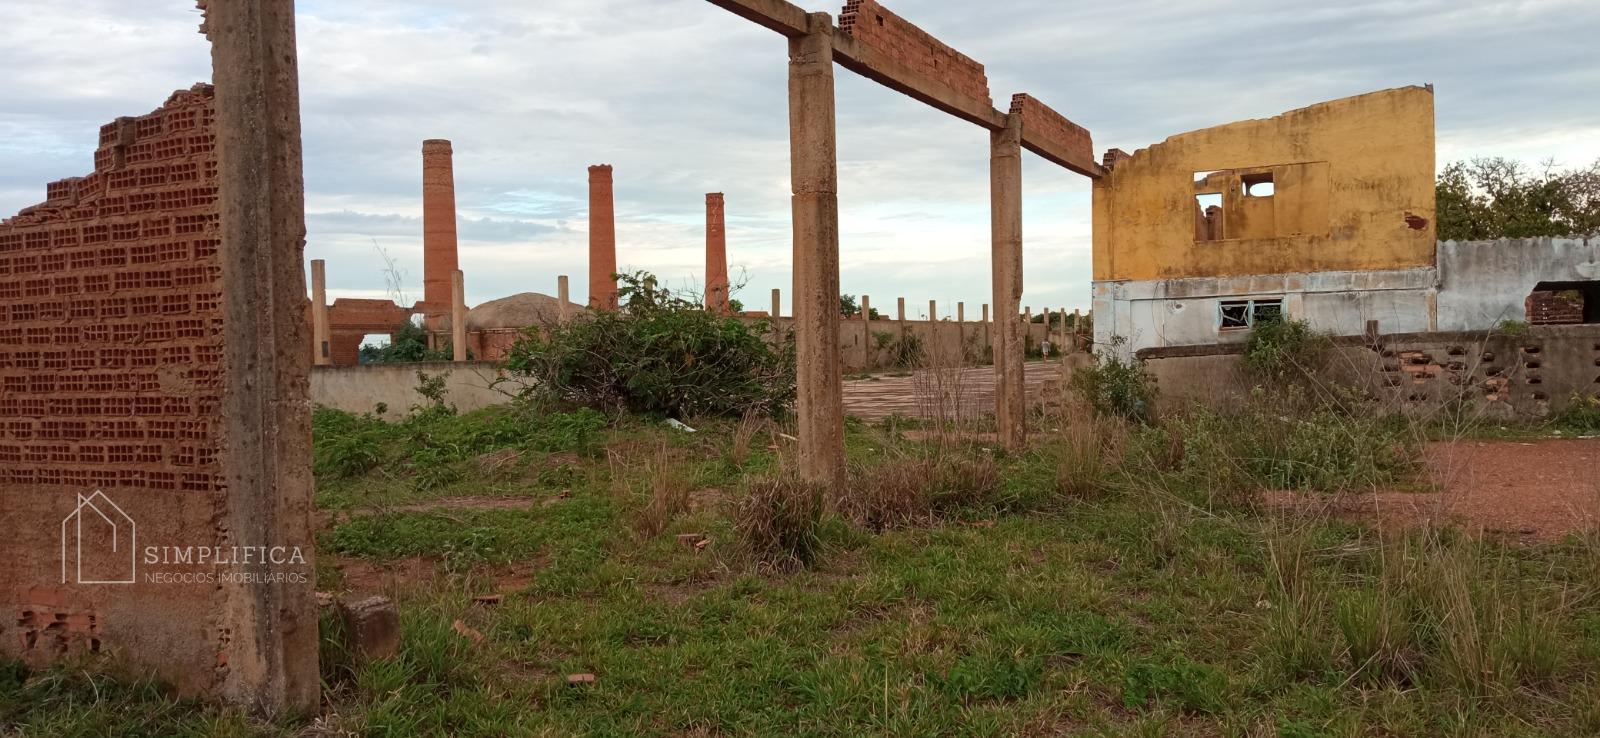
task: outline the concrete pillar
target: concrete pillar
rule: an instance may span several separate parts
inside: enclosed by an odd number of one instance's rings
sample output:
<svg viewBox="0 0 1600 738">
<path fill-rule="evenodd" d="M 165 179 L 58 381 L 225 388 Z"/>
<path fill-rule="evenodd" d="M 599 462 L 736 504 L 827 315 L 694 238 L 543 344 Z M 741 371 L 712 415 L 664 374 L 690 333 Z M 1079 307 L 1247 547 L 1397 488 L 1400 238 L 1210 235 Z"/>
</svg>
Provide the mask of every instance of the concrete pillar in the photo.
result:
<svg viewBox="0 0 1600 738">
<path fill-rule="evenodd" d="M 728 275 L 726 251 L 724 194 L 720 193 L 707 193 L 706 198 L 706 309 L 714 314 L 724 315 L 730 313 L 729 294 L 730 285 Z"/>
<path fill-rule="evenodd" d="M 897 315 L 898 327 L 901 338 L 903 340 L 908 330 L 906 323 L 906 309 L 904 297 L 897 297 Z"/>
<path fill-rule="evenodd" d="M 928 318 L 930 322 L 938 321 L 936 302 L 935 300 L 929 300 L 928 311 Z"/>
<path fill-rule="evenodd" d="M 870 297 L 865 294 L 861 296 L 860 305 L 861 317 L 863 321 L 869 321 L 871 312 L 870 303 Z"/>
<path fill-rule="evenodd" d="M 448 310 L 451 286 L 451 275 L 459 268 L 456 211 L 453 174 L 453 157 L 451 141 L 443 139 L 428 139 L 422 143 L 423 169 L 423 203 L 424 299 L 433 314 L 443 314 Z"/>
<path fill-rule="evenodd" d="M 312 260 L 311 265 L 312 282 L 313 340 L 314 348 L 313 363 L 320 366 L 331 364 L 331 341 L 326 290 L 325 260 Z"/>
<path fill-rule="evenodd" d="M 981 322 L 986 323 L 990 322 L 990 312 L 988 304 L 982 304 L 982 313 Z"/>
<path fill-rule="evenodd" d="M 794 308 L 797 360 L 798 472 L 804 480 L 833 485 L 844 483 L 844 427 L 839 336 L 839 247 L 832 21 L 827 13 L 808 13 L 806 35 L 790 39 L 789 98 L 795 286 Z"/>
<path fill-rule="evenodd" d="M 1082 333 L 1082 321 L 1080 309 L 1074 309 L 1073 313 L 1072 334 L 1072 349 L 1076 351 L 1082 348 L 1080 337 Z"/>
<path fill-rule="evenodd" d="M 966 331 L 964 315 L 964 303 L 958 301 L 956 308 L 956 324 L 959 354 L 963 365 L 967 362 L 968 356 L 966 345 Z"/>
<path fill-rule="evenodd" d="M 219 696 L 270 717 L 315 711 L 320 704 L 318 615 L 309 563 L 314 560 L 309 379 L 310 361 L 305 352 L 304 193 L 293 0 L 210 3 L 206 25 L 212 45 L 217 137 L 221 253 L 226 385 L 217 419 L 226 437 L 221 460 L 228 484 L 216 526 L 227 531 L 227 545 L 241 547 L 300 547 L 308 563 L 303 581 L 281 581 L 267 561 L 235 565 L 233 571 L 260 579 L 263 583 L 228 587 L 226 610 L 214 613 L 174 613 L 176 617 L 213 618 L 226 629 L 226 637 L 196 621 L 195 636 L 216 639 L 218 663 L 226 663 Z"/>
<path fill-rule="evenodd" d="M 467 312 L 465 304 L 464 283 L 464 274 L 461 270 L 457 270 L 452 273 L 451 321 L 452 337 L 452 357 L 455 362 L 466 362 L 468 357 L 467 342 Z"/>
<path fill-rule="evenodd" d="M 610 164 L 589 166 L 589 306 L 601 310 L 618 310 L 618 293 L 615 275 L 617 267 L 613 193 L 613 169 Z"/>
<path fill-rule="evenodd" d="M 558 275 L 558 322 L 565 324 L 569 319 L 570 292 L 569 283 L 569 277 L 566 275 Z"/>
<path fill-rule="evenodd" d="M 780 317 L 781 309 L 781 288 L 773 288 L 771 291 L 771 317 L 776 318 Z"/>
<path fill-rule="evenodd" d="M 997 319 L 991 334 L 996 375 L 996 420 L 999 440 L 1004 449 L 1019 450 L 1025 443 L 1025 403 L 1023 326 L 1018 322 L 1018 308 L 1022 287 L 1021 118 L 1014 115 L 1008 117 L 1006 128 L 991 133 L 992 290 Z"/>
</svg>

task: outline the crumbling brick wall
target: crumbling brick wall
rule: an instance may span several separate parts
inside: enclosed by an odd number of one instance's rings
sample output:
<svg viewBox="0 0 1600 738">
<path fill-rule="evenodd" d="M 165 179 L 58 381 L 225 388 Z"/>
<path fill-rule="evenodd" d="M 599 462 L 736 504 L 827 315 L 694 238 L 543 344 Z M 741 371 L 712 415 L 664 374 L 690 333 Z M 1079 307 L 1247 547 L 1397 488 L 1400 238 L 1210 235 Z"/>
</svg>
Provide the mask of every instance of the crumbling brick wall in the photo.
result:
<svg viewBox="0 0 1600 738">
<path fill-rule="evenodd" d="M 983 65 L 948 46 L 918 27 L 886 9 L 875 0 L 848 0 L 839 16 L 839 29 L 860 43 L 874 48 L 913 71 L 944 84 L 957 92 L 988 103 L 992 100 Z"/>
<path fill-rule="evenodd" d="M 1091 134 L 1086 128 L 1074 123 L 1039 101 L 1024 93 L 1013 94 L 1010 110 L 1010 115 L 1021 115 L 1023 127 L 1030 135 L 1053 141 L 1059 150 L 1072 153 L 1079 162 L 1093 163 L 1095 158 Z M 1106 153 L 1107 166 L 1114 164 L 1115 158 L 1111 152 Z"/>
<path fill-rule="evenodd" d="M 174 93 L 162 107 L 144 116 L 121 118 L 101 128 L 93 173 L 47 184 L 45 201 L 0 222 L 0 515 L 8 532 L 0 541 L 0 604 L 8 611 L 0 622 L 0 652 L 44 662 L 76 650 L 111 653 L 121 662 L 175 683 L 186 691 L 201 691 L 224 671 L 228 628 L 219 624 L 226 608 L 216 583 L 83 584 L 89 578 L 68 565 L 66 517 L 84 497 L 99 490 L 137 525 L 125 525 L 138 558 L 148 545 L 217 546 L 227 538 L 219 514 L 228 483 L 219 463 L 219 411 L 224 373 L 213 89 L 204 84 Z M 80 567 L 97 543 L 86 538 L 72 554 Z"/>
</svg>

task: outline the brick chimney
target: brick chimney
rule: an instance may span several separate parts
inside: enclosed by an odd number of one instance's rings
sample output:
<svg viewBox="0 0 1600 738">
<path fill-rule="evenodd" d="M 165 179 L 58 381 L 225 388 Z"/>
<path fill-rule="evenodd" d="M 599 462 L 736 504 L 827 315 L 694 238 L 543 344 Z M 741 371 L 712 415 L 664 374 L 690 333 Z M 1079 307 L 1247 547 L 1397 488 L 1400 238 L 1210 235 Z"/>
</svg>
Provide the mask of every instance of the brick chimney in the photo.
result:
<svg viewBox="0 0 1600 738">
<path fill-rule="evenodd" d="M 720 193 L 707 193 L 706 198 L 706 310 L 718 314 L 727 314 L 731 312 L 729 301 L 729 284 L 726 249 L 724 194 Z"/>
<path fill-rule="evenodd" d="M 423 203 L 424 301 L 427 305 L 427 313 L 441 315 L 449 313 L 452 297 L 452 274 L 459 269 L 456 214 L 453 175 L 453 158 L 451 141 L 442 139 L 430 139 L 423 142 Z"/>
<path fill-rule="evenodd" d="M 615 311 L 618 307 L 617 283 L 613 275 L 616 271 L 616 245 L 614 215 L 612 166 L 608 164 L 589 166 L 589 196 L 590 214 L 589 237 L 589 303 L 592 308 Z"/>
</svg>

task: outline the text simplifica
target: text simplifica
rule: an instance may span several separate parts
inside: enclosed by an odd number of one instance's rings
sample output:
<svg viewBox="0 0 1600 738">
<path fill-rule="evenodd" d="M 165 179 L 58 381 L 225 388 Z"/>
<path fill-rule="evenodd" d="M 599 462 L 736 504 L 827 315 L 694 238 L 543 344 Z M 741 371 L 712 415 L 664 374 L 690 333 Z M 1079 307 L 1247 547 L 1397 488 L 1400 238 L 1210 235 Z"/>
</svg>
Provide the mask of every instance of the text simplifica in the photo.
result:
<svg viewBox="0 0 1600 738">
<path fill-rule="evenodd" d="M 263 564 L 286 565 L 305 564 L 306 560 L 299 546 L 265 546 L 197 547 L 193 546 L 149 546 L 144 549 L 143 564 L 150 565 L 247 565 Z"/>
</svg>

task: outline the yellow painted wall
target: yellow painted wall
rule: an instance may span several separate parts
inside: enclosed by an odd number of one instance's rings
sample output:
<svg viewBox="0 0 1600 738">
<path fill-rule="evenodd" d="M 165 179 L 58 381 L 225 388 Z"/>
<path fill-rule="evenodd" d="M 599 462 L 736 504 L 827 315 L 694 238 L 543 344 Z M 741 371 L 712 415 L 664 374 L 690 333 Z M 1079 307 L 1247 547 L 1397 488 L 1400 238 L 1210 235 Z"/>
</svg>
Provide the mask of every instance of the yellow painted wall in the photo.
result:
<svg viewBox="0 0 1600 738">
<path fill-rule="evenodd" d="M 1434 193 L 1435 154 L 1433 93 L 1422 87 L 1404 87 L 1326 102 L 1267 119 L 1242 121 L 1174 136 L 1117 163 L 1108 175 L 1095 183 L 1093 193 L 1093 255 L 1095 280 L 1133 280 L 1318 271 L 1376 270 L 1431 266 L 1435 260 Z M 1225 239 L 1196 242 L 1195 173 L 1238 169 L 1273 172 L 1277 206 L 1236 196 L 1225 199 Z M 1408 213 L 1427 221 L 1420 230 L 1407 224 Z"/>
</svg>

